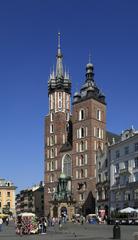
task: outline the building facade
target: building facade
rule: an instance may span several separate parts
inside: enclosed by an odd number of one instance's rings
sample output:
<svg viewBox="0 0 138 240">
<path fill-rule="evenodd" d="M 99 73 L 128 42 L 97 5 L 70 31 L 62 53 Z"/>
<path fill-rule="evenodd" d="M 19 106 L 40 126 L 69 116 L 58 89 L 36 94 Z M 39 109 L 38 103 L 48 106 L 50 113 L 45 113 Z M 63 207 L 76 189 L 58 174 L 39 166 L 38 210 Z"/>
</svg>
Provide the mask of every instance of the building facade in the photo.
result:
<svg viewBox="0 0 138 240">
<path fill-rule="evenodd" d="M 31 188 L 26 189 L 21 191 L 16 196 L 16 213 L 17 215 L 24 212 L 31 212 L 36 214 L 36 216 L 44 216 L 44 186 L 43 182 L 40 182 L 40 184 L 36 185 Z"/>
<path fill-rule="evenodd" d="M 82 213 L 85 215 L 95 212 L 96 177 L 96 152 L 98 147 L 104 148 L 106 136 L 105 128 L 106 130 L 106 108 L 105 97 L 97 86 L 94 79 L 94 68 L 92 63 L 90 61 L 86 66 L 85 81 L 79 92 L 76 92 L 73 97 L 72 108 L 71 112 L 71 82 L 69 78 L 69 75 L 63 67 L 63 56 L 61 52 L 60 41 L 60 33 L 58 36 L 58 49 L 56 59 L 56 71 L 53 70 L 48 82 L 49 112 L 45 119 L 45 215 L 50 214 L 51 203 L 50 203 L 56 190 L 60 174 L 63 173 L 72 180 L 69 187 L 71 189 L 73 200 L 75 204 L 75 213 Z"/>
<path fill-rule="evenodd" d="M 121 140 L 118 142 L 113 144 L 109 147 L 110 167 L 110 210 L 113 211 L 125 208 L 125 207 L 129 207 L 138 208 L 138 131 L 136 131 L 132 126 L 132 128 L 124 131 L 121 135 Z"/>
<path fill-rule="evenodd" d="M 100 216 L 100 211 L 104 211 L 105 215 L 109 215 L 110 211 L 110 163 L 109 150 L 110 146 L 116 142 L 118 142 L 120 138 L 120 136 L 115 134 L 108 131 L 106 133 L 106 142 L 104 147 L 103 150 L 100 148 L 99 147 L 97 151 L 96 168 L 96 211 Z"/>
<path fill-rule="evenodd" d="M 11 215 L 15 215 L 15 194 L 16 186 L 10 181 L 4 179 L 0 179 L 0 213 L 6 213 Z"/>
</svg>

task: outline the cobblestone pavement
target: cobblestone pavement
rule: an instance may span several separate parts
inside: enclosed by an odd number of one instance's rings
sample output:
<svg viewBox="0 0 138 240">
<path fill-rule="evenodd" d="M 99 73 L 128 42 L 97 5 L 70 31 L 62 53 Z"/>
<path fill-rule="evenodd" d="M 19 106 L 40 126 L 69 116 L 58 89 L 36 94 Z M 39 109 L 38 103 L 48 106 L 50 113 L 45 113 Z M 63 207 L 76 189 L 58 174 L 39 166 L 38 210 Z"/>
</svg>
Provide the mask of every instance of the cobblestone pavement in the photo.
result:
<svg viewBox="0 0 138 240">
<path fill-rule="evenodd" d="M 60 230 L 58 224 L 57 226 L 48 228 L 47 234 L 45 235 L 40 234 L 32 235 L 25 235 L 21 237 L 20 236 L 15 234 L 15 230 L 14 223 L 10 222 L 9 226 L 5 226 L 3 223 L 3 228 L 1 233 L 0 231 L 0 240 L 18 240 L 16 239 L 29 240 L 57 240 L 106 240 L 113 239 L 113 226 L 111 225 L 95 225 L 87 224 L 81 225 L 70 223 L 64 224 L 61 230 Z M 121 240 L 134 240 L 134 232 L 138 232 L 138 226 L 121 226 Z"/>
</svg>

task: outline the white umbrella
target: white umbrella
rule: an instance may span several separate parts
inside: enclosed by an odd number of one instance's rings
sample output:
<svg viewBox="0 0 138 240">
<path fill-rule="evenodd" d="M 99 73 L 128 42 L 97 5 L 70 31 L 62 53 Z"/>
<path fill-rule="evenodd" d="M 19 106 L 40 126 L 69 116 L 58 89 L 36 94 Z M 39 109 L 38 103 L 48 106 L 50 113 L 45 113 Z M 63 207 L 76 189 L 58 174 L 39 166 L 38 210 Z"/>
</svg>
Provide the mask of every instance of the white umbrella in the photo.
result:
<svg viewBox="0 0 138 240">
<path fill-rule="evenodd" d="M 123 213 L 130 213 L 135 212 L 135 209 L 130 207 L 129 207 L 122 209 L 118 212 Z"/>
<path fill-rule="evenodd" d="M 22 213 L 21 213 L 17 216 L 28 217 L 30 216 L 35 217 L 35 214 L 34 213 L 24 212 Z"/>
</svg>

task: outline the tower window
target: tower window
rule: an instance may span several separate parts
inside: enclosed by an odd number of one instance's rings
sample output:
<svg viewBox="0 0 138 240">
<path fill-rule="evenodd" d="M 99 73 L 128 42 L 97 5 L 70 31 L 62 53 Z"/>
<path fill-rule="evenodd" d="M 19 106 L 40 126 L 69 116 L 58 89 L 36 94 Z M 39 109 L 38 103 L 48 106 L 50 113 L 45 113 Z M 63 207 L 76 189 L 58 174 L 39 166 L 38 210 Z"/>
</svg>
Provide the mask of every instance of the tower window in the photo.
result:
<svg viewBox="0 0 138 240">
<path fill-rule="evenodd" d="M 49 137 L 47 137 L 47 146 L 49 146 Z"/>
<path fill-rule="evenodd" d="M 101 121 L 101 110 L 97 109 L 96 116 L 97 120 Z"/>
<path fill-rule="evenodd" d="M 49 171 L 49 163 L 47 163 L 47 171 Z"/>
<path fill-rule="evenodd" d="M 87 154 L 85 154 L 85 164 L 87 164 Z"/>
<path fill-rule="evenodd" d="M 50 106 L 52 110 L 54 107 L 54 100 L 53 95 L 51 95 L 50 100 Z"/>
<path fill-rule="evenodd" d="M 84 109 L 81 109 L 79 112 L 79 120 L 84 120 L 84 116 L 85 112 L 84 114 Z"/>
<path fill-rule="evenodd" d="M 87 178 L 87 169 L 85 169 L 85 178 Z"/>
<path fill-rule="evenodd" d="M 78 143 L 76 143 L 76 152 L 78 152 Z"/>
<path fill-rule="evenodd" d="M 78 166 L 78 156 L 76 156 L 76 166 Z"/>
<path fill-rule="evenodd" d="M 54 174 L 51 174 L 50 178 L 50 182 L 54 182 Z"/>
<path fill-rule="evenodd" d="M 69 109 L 69 104 L 70 106 L 69 102 L 70 104 L 69 95 L 66 95 L 66 109 L 70 110 Z"/>
<path fill-rule="evenodd" d="M 50 133 L 53 133 L 54 131 L 54 125 L 52 124 L 50 124 Z"/>
<path fill-rule="evenodd" d="M 53 147 L 50 151 L 50 157 L 53 158 L 54 158 L 54 151 Z"/>
<path fill-rule="evenodd" d="M 84 177 L 84 173 L 83 169 L 81 169 L 80 174 L 80 178 L 83 178 Z"/>
<path fill-rule="evenodd" d="M 52 160 L 51 165 L 51 169 L 49 170 L 53 171 L 54 169 L 54 162 Z"/>
<path fill-rule="evenodd" d="M 80 138 L 86 137 L 85 136 L 85 131 L 83 127 L 81 127 L 80 130 Z"/>
<path fill-rule="evenodd" d="M 54 115 L 53 111 L 51 114 L 50 112 L 50 120 L 53 121 Z"/>
<path fill-rule="evenodd" d="M 60 91 L 58 94 L 58 108 L 61 109 L 62 107 L 62 93 Z"/>
<path fill-rule="evenodd" d="M 49 158 L 49 150 L 47 150 L 47 158 Z"/>
<path fill-rule="evenodd" d="M 78 170 L 76 170 L 76 179 L 78 179 Z"/>
<path fill-rule="evenodd" d="M 65 144 L 65 134 L 63 134 L 63 144 Z"/>
<path fill-rule="evenodd" d="M 54 138 L 53 134 L 50 138 L 50 145 L 53 146 L 54 144 Z"/>
<path fill-rule="evenodd" d="M 81 155 L 80 162 L 80 166 L 84 165 L 84 157 L 85 156 Z"/>
<path fill-rule="evenodd" d="M 80 152 L 84 151 L 84 143 L 85 142 L 81 141 L 80 146 Z"/>
</svg>

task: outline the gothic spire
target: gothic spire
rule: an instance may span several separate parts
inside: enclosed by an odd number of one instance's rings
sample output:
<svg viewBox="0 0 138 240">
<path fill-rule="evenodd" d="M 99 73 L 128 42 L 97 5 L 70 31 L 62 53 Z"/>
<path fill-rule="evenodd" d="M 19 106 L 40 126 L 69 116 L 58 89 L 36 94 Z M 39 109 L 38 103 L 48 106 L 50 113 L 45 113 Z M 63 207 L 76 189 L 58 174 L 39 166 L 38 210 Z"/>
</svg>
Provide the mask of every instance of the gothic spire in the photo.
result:
<svg viewBox="0 0 138 240">
<path fill-rule="evenodd" d="M 93 78 L 94 76 L 93 68 L 94 69 L 92 62 L 91 64 L 91 53 L 89 53 L 89 62 L 86 66 L 86 82 L 93 81 L 95 80 Z"/>
<path fill-rule="evenodd" d="M 60 31 L 58 34 L 58 49 L 57 54 L 56 58 L 57 56 L 56 69 L 56 77 L 58 78 L 62 78 L 63 76 L 63 65 L 62 60 L 63 56 L 61 52 L 60 41 Z"/>
</svg>

